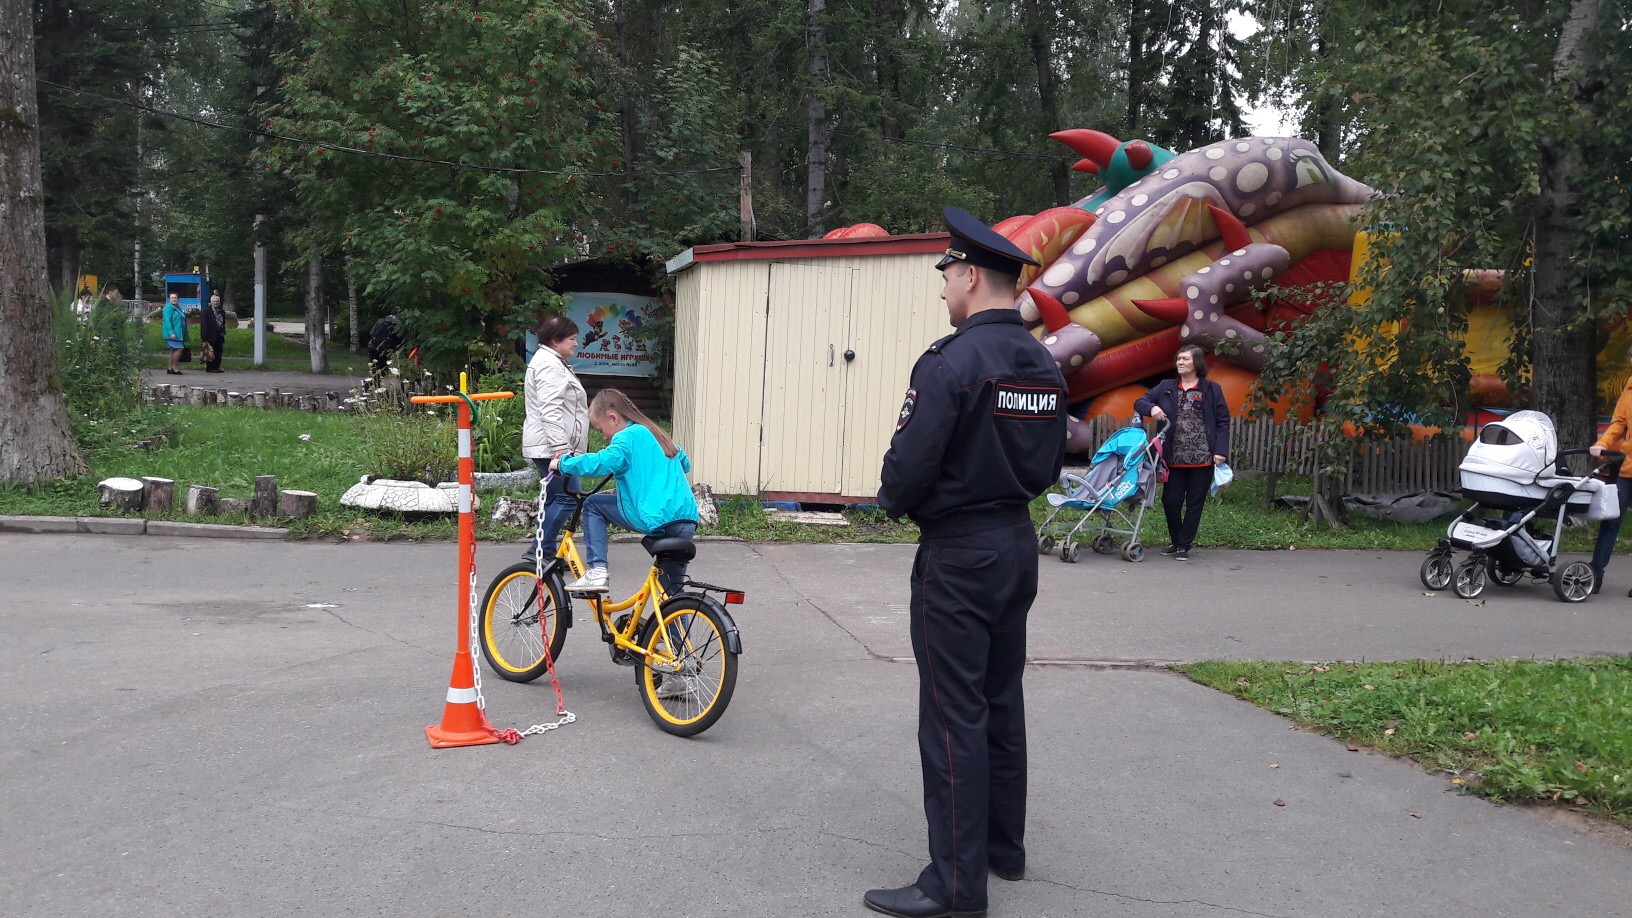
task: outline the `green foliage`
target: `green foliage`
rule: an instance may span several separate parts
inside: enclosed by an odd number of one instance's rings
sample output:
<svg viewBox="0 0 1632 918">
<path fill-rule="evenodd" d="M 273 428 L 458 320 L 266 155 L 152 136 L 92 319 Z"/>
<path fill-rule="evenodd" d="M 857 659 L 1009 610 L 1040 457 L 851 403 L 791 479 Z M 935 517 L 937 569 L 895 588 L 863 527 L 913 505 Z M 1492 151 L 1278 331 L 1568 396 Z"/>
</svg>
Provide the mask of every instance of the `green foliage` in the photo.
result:
<svg viewBox="0 0 1632 918">
<path fill-rule="evenodd" d="M 611 164 L 612 137 L 583 70 L 594 35 L 579 3 L 540 6 L 518 0 L 498 0 L 468 8 L 452 2 L 406 5 L 369 0 L 317 0 L 293 5 L 290 13 L 305 35 L 298 51 L 282 58 L 288 75 L 269 121 L 279 132 L 384 154 L 494 167 L 498 172 L 334 153 L 324 148 L 281 143 L 267 146 L 261 160 L 291 181 L 303 206 L 315 219 L 305 239 L 351 253 L 367 294 L 393 303 L 427 367 L 448 373 L 466 364 L 471 343 L 497 339 L 495 328 L 518 303 L 541 300 L 547 293 L 547 266 L 572 254 L 586 181 L 578 173 Z"/>
<path fill-rule="evenodd" d="M 1338 663 L 1327 665 L 1210 661 L 1178 667 L 1191 678 L 1348 741 L 1374 747 L 1454 775 L 1456 782 L 1473 792 L 1500 800 L 1565 802 L 1591 807 L 1632 823 L 1632 732 L 1625 728 L 1632 715 L 1632 656 L 1600 659 L 1458 663 L 1415 661 L 1364 664 Z"/>
<path fill-rule="evenodd" d="M 516 398 L 479 402 L 479 417 L 475 428 L 472 449 L 476 470 L 482 472 L 503 472 L 525 467 L 526 461 L 521 453 L 522 428 L 525 418 L 525 370 L 486 374 L 480 379 L 480 392 L 512 391 Z"/>
<path fill-rule="evenodd" d="M 365 468 L 361 472 L 389 479 L 420 481 L 430 485 L 457 480 L 457 429 L 447 418 L 415 410 L 405 414 L 382 412 L 364 416 L 358 431 Z"/>
<path fill-rule="evenodd" d="M 75 437 L 85 449 L 120 439 L 119 431 L 128 428 L 127 419 L 141 407 L 142 365 L 140 327 L 130 322 L 124 308 L 106 305 L 99 300 L 87 323 L 82 324 L 75 319 L 70 303 L 65 301 L 56 310 L 59 371 Z"/>
</svg>

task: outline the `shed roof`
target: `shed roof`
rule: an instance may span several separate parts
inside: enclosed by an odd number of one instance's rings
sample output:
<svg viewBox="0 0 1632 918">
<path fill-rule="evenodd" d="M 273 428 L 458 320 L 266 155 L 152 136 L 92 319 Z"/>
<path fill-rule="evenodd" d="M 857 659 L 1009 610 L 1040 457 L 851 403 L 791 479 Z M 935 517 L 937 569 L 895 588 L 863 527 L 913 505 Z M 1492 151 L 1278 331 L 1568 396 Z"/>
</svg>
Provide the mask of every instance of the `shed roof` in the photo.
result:
<svg viewBox="0 0 1632 918">
<path fill-rule="evenodd" d="M 949 238 L 946 232 L 847 239 L 812 239 L 781 241 L 731 243 L 697 246 L 687 249 L 666 263 L 668 274 L 677 274 L 700 262 L 740 260 L 771 260 L 789 258 L 845 257 L 863 255 L 938 254 L 946 249 Z"/>
</svg>

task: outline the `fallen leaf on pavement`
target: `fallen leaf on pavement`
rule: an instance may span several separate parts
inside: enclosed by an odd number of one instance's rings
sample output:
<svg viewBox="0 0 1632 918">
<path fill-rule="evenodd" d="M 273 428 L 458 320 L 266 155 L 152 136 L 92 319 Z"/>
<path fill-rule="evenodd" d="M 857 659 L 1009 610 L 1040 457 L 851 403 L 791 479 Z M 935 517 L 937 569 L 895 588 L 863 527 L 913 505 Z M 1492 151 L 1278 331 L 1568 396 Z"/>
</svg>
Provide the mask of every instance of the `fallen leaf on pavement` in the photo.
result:
<svg viewBox="0 0 1632 918">
<path fill-rule="evenodd" d="M 1286 802 L 1282 799 L 1278 798 L 1272 802 L 1276 807 L 1286 807 Z"/>
<path fill-rule="evenodd" d="M 1355 752 L 1359 751 L 1359 747 L 1355 745 L 1350 744 L 1346 746 L 1346 750 L 1351 752 Z"/>
<path fill-rule="evenodd" d="M 1271 763 L 1269 767 L 1273 769 L 1278 769 L 1279 767 L 1279 763 Z"/>
<path fill-rule="evenodd" d="M 1411 812 L 1409 815 L 1413 818 L 1420 819 L 1422 818 L 1421 814 L 1416 812 Z"/>
</svg>

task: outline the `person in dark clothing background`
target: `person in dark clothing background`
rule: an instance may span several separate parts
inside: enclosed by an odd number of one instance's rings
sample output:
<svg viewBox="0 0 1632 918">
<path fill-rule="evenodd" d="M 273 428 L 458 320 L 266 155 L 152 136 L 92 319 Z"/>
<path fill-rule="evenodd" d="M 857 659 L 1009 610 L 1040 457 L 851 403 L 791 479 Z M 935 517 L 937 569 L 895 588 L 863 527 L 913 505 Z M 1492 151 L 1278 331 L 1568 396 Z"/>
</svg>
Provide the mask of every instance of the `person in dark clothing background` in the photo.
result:
<svg viewBox="0 0 1632 918">
<path fill-rule="evenodd" d="M 1187 344 L 1179 349 L 1175 358 L 1176 379 L 1163 380 L 1134 402 L 1137 413 L 1167 424 L 1162 451 L 1170 471 L 1161 496 L 1171 542 L 1160 554 L 1182 561 L 1188 560 L 1216 466 L 1228 460 L 1231 419 L 1221 386 L 1207 378 L 1207 356 L 1201 347 Z"/>
<path fill-rule="evenodd" d="M 367 346 L 371 373 L 376 376 L 383 375 L 387 370 L 390 357 L 403 342 L 400 321 L 394 314 L 388 314 L 375 322 L 370 331 Z"/>
<path fill-rule="evenodd" d="M 910 517 L 922 531 L 911 579 L 910 632 L 919 675 L 919 742 L 930 862 L 911 886 L 867 891 L 866 907 L 889 915 L 919 918 L 986 913 L 988 870 L 1009 881 L 1023 878 L 1025 866 L 1026 753 L 1023 690 L 1027 615 L 1037 590 L 1038 562 L 1028 503 L 1057 480 L 1064 460 L 1066 391 L 1062 375 L 1047 351 L 1024 327 L 1013 303 L 1021 266 L 1036 263 L 989 227 L 955 207 L 944 210 L 952 245 L 937 266 L 943 273 L 943 297 L 955 333 L 932 344 L 917 362 L 883 467 L 878 502 L 891 518 Z"/>
<path fill-rule="evenodd" d="M 224 354 L 226 327 L 226 316 L 220 293 L 212 293 L 209 302 L 200 317 L 200 335 L 205 347 L 205 371 L 209 373 L 222 373 L 221 365 Z"/>
</svg>

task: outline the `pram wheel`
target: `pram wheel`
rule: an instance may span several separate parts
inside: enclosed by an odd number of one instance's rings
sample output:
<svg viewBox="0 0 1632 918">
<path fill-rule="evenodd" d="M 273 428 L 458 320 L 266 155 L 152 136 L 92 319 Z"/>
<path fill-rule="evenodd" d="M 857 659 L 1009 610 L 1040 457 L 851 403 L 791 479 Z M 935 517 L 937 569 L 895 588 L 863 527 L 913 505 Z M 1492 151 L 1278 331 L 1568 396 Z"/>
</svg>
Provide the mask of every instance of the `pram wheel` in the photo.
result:
<svg viewBox="0 0 1632 918">
<path fill-rule="evenodd" d="M 1562 601 L 1572 603 L 1583 602 L 1591 593 L 1596 576 L 1588 563 L 1575 561 L 1554 570 L 1549 579 L 1556 596 Z"/>
<path fill-rule="evenodd" d="M 1059 556 L 1062 561 L 1069 563 L 1075 563 L 1079 560 L 1080 554 L 1080 544 L 1074 541 L 1068 541 L 1061 544 L 1059 548 Z"/>
<path fill-rule="evenodd" d="M 1487 574 L 1485 558 L 1470 558 L 1456 569 L 1454 588 L 1455 594 L 1464 599 L 1475 599 L 1482 591 L 1486 583 Z"/>
<path fill-rule="evenodd" d="M 1436 591 L 1444 590 L 1451 584 L 1453 573 L 1453 565 L 1451 557 L 1447 554 L 1434 553 L 1428 556 L 1424 561 L 1421 567 L 1420 574 L 1421 581 L 1426 588 Z"/>
<path fill-rule="evenodd" d="M 1037 546 L 1039 554 L 1045 555 L 1050 553 L 1055 549 L 1056 541 L 1053 536 L 1044 534 L 1039 534 Z"/>
<path fill-rule="evenodd" d="M 1135 542 L 1131 541 L 1123 545 L 1121 553 L 1124 560 L 1131 562 L 1137 562 L 1141 560 L 1144 554 L 1144 550 L 1143 546 Z"/>
<path fill-rule="evenodd" d="M 1114 549 L 1114 540 L 1110 534 L 1106 533 L 1101 533 L 1092 539 L 1091 546 L 1094 552 L 1101 554 L 1111 554 Z"/>
<path fill-rule="evenodd" d="M 1511 569 L 1501 564 L 1491 557 L 1488 561 L 1488 574 L 1490 579 L 1498 585 L 1511 586 L 1518 583 L 1524 577 L 1524 570 Z"/>
</svg>

